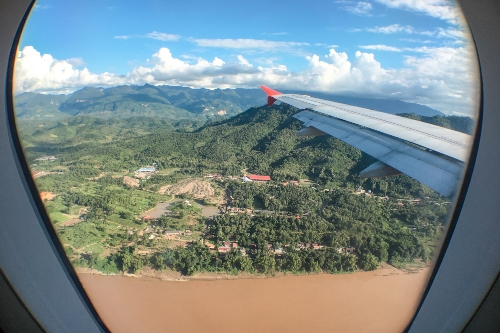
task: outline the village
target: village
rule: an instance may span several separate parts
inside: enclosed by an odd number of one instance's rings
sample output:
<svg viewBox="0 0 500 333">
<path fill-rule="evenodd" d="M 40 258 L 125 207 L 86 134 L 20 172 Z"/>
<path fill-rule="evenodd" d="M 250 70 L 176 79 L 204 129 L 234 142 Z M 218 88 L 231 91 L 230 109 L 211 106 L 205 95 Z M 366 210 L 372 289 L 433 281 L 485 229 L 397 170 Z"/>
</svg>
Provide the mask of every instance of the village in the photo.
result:
<svg viewBox="0 0 500 333">
<path fill-rule="evenodd" d="M 361 186 L 353 188 L 333 188 L 315 183 L 306 178 L 282 180 L 274 180 L 271 175 L 251 173 L 243 169 L 240 175 L 211 172 L 185 175 L 177 168 L 163 169 L 155 163 L 130 170 L 102 172 L 86 179 L 85 185 L 74 193 L 84 193 L 102 183 L 109 184 L 123 196 L 131 196 L 133 205 L 116 202 L 113 212 L 99 214 L 106 220 L 105 229 L 96 237 L 83 234 L 79 230 L 90 230 L 92 224 L 81 222 L 94 221 L 96 214 L 95 206 L 82 204 L 64 209 L 62 205 L 68 196 L 44 190 L 41 195 L 55 226 L 67 247 L 71 248 L 71 260 L 78 262 L 79 258 L 90 258 L 96 255 L 103 258 L 112 258 L 125 248 L 131 248 L 135 257 L 149 262 L 159 254 L 170 250 L 176 253 L 182 249 L 189 250 L 199 245 L 223 262 L 237 255 L 253 261 L 264 252 L 277 260 L 288 260 L 290 253 L 317 253 L 323 257 L 328 250 L 343 256 L 358 257 L 362 254 L 355 245 L 348 242 L 340 245 L 324 241 L 322 237 L 309 239 L 305 232 L 290 231 L 294 241 L 268 241 L 264 243 L 255 240 L 242 242 L 233 234 L 224 232 L 220 237 L 209 231 L 211 225 L 222 218 L 230 225 L 242 219 L 251 224 L 260 221 L 288 221 L 292 224 L 306 224 L 312 227 L 319 210 L 317 204 L 339 191 L 353 197 L 365 197 L 388 205 L 394 213 L 423 204 L 447 205 L 442 201 L 433 202 L 430 197 L 416 198 L 407 197 L 396 198 L 366 190 Z M 56 158 L 44 160 L 38 171 L 33 172 L 34 177 L 64 177 L 68 171 L 58 163 Z M 423 221 L 419 224 L 407 225 L 407 229 L 413 232 L 427 228 L 427 222 Z M 286 206 L 295 201 L 304 201 L 303 205 L 293 209 Z M 329 234 L 326 229 L 319 234 Z M 308 205 L 307 200 L 314 200 Z"/>
<path fill-rule="evenodd" d="M 178 202 L 187 207 L 204 207 L 195 200 L 198 199 L 208 199 L 202 195 L 191 199 L 175 199 L 168 203 L 162 201 L 154 208 L 142 214 L 139 218 L 148 225 L 137 232 L 138 236 L 147 238 L 148 240 L 163 239 L 170 242 L 172 246 L 181 246 L 185 247 L 195 242 L 202 242 L 210 251 L 215 252 L 222 256 L 232 251 L 237 251 L 245 256 L 249 253 L 254 253 L 256 249 L 254 244 L 247 248 L 239 246 L 237 241 L 223 241 L 219 247 L 212 242 L 210 238 L 204 239 L 202 231 L 196 231 L 186 228 L 181 230 L 173 229 L 166 229 L 158 225 L 158 219 L 165 216 L 176 216 L 176 213 L 167 208 L 174 202 Z M 291 218 L 299 219 L 303 216 L 307 216 L 310 212 L 305 212 L 301 214 L 295 214 L 285 211 L 277 211 L 254 208 L 242 208 L 233 205 L 234 198 L 230 194 L 218 202 L 217 208 L 212 210 L 210 214 L 203 214 L 204 218 L 211 218 L 223 214 L 233 215 L 244 214 L 252 218 L 259 215 L 278 215 Z M 270 184 L 272 180 L 270 176 L 246 173 L 240 176 L 224 176 L 218 173 L 207 173 L 202 175 L 202 178 L 214 184 L 219 184 L 229 181 L 238 181 L 245 183 L 267 184 L 267 186 L 306 186 L 315 190 L 319 190 L 308 180 L 290 180 Z M 159 172 L 154 163 L 152 166 L 144 166 L 134 171 L 134 178 L 141 180 L 148 180 Z M 267 246 L 269 254 L 281 256 L 290 244 L 274 245 L 270 243 Z M 303 249 L 319 250 L 325 247 L 318 243 L 306 243 L 298 242 L 294 248 L 297 252 Z M 370 196 L 387 202 L 391 199 L 387 196 L 375 196 L 370 190 L 366 191 L 361 187 L 352 191 L 353 195 L 361 195 Z M 396 206 L 401 208 L 406 204 L 419 205 L 422 199 L 416 198 L 414 199 L 397 199 Z M 351 255 L 356 255 L 356 249 L 350 246 L 336 248 L 336 252 Z M 138 249 L 137 254 L 146 255 L 151 254 L 152 250 L 142 250 Z M 326 188 L 318 191 L 327 192 L 331 190 Z M 162 192 L 168 194 L 168 189 Z M 133 233 L 132 228 L 128 233 Z M 183 193 L 188 195 L 193 193 Z M 414 226 L 409 227 L 414 230 Z"/>
</svg>

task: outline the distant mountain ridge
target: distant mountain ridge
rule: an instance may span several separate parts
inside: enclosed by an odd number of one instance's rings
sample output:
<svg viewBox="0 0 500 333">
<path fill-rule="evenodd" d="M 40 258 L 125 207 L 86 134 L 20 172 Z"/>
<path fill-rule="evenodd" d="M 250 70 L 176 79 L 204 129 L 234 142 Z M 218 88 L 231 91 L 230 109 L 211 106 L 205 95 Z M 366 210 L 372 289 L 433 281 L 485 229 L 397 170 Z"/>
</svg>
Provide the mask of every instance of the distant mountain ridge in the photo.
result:
<svg viewBox="0 0 500 333">
<path fill-rule="evenodd" d="M 25 93 L 15 96 L 16 115 L 21 119 L 54 119 L 77 115 L 81 116 L 86 115 L 101 117 L 156 117 L 172 119 L 186 119 L 205 120 L 230 117 L 240 113 L 254 106 L 260 106 L 265 104 L 266 98 L 264 93 L 259 89 L 246 89 L 242 88 L 230 89 L 195 89 L 187 87 L 171 86 L 155 86 L 147 84 L 141 86 L 134 85 L 105 88 L 85 87 L 69 95 L 47 95 L 35 93 Z M 311 96 L 394 114 L 401 113 L 412 113 L 423 116 L 445 115 L 443 113 L 423 105 L 395 100 L 367 98 L 360 98 L 301 91 L 283 91 L 283 93 L 293 93 L 306 94 Z"/>
</svg>

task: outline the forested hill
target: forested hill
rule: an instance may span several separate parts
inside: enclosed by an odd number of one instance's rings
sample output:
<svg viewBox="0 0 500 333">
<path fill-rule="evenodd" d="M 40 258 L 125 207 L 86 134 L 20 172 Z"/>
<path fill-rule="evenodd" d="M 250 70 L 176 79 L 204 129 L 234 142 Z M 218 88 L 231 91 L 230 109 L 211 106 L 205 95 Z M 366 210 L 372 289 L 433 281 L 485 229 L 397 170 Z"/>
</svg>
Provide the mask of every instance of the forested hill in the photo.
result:
<svg viewBox="0 0 500 333">
<path fill-rule="evenodd" d="M 133 122 L 80 116 L 72 118 L 75 122 L 61 122 L 53 129 L 31 126 L 35 133 L 21 132 L 23 141 L 31 140 L 25 151 L 28 161 L 36 170 L 38 191 L 55 196 L 44 203 L 74 265 L 97 269 L 104 272 L 141 272 L 143 265 L 162 270 L 167 267 L 187 275 L 205 271 L 245 272 L 271 274 L 277 272 L 352 272 L 359 268 L 367 270 L 377 269 L 380 262 L 388 262 L 394 265 L 413 264 L 416 257 L 424 263 L 433 255 L 442 227 L 452 207 L 448 199 L 405 175 L 373 179 L 362 179 L 358 177 L 360 171 L 376 160 L 331 136 L 297 137 L 295 132 L 304 126 L 292 116 L 299 110 L 286 104 L 251 108 L 229 119 L 207 125 L 193 132 L 170 132 L 169 123 L 133 117 Z M 195 190 L 207 188 L 203 205 L 217 202 L 223 214 L 215 218 L 205 218 L 191 202 L 201 201 L 191 192 L 165 192 L 169 189 L 188 187 L 188 183 Z M 172 212 L 154 220 L 142 221 L 139 217 L 158 204 L 168 202 Z M 272 176 L 269 184 L 243 183 L 238 176 L 246 173 L 256 173 Z M 134 170 L 155 163 L 159 170 L 148 178 L 135 179 Z M 246 255 L 234 248 L 224 255 L 208 248 L 211 243 L 216 249 L 226 242 L 236 242 Z M 426 121 L 456 126 L 459 121 L 438 116 L 421 118 Z M 190 232 L 175 239 L 166 239 L 158 236 L 170 230 L 186 230 Z M 146 237 L 145 231 L 152 228 L 158 237 Z M 223 175 L 218 179 L 205 177 L 209 172 Z M 49 162 L 36 159 L 48 155 L 56 156 Z M 253 210 L 256 215 L 233 213 L 233 209 L 241 212 Z M 147 126 L 155 129 L 141 133 Z"/>
<path fill-rule="evenodd" d="M 95 140 L 83 144 L 69 146 L 60 150 L 65 160 L 72 161 L 89 172 L 89 177 L 98 172 L 117 172 L 124 169 L 132 169 L 155 162 L 162 168 L 181 168 L 183 173 L 199 175 L 205 172 L 220 172 L 226 175 L 241 175 L 244 170 L 250 173 L 269 174 L 276 181 L 306 178 L 325 186 L 342 187 L 355 187 L 363 184 L 377 193 L 388 187 L 396 195 L 410 194 L 419 197 L 429 195 L 432 191 L 406 176 L 383 179 L 359 179 L 356 175 L 375 160 L 351 146 L 329 136 L 309 137 L 297 137 L 296 132 L 302 128 L 302 123 L 292 117 L 299 109 L 285 105 L 276 105 L 272 107 L 254 107 L 230 119 L 206 126 L 193 133 L 185 133 L 161 131 L 152 134 L 135 137 L 126 136 L 109 143 L 99 142 Z M 27 149 L 28 155 L 33 158 L 46 154 L 56 154 L 56 145 L 38 145 L 33 143 L 34 148 Z M 454 127 L 459 122 L 459 116 L 446 121 Z M 443 117 L 423 117 L 430 122 Z M 92 167 L 84 165 L 83 159 L 91 161 Z M 79 137 L 77 133 L 72 142 L 77 142 Z M 94 131 L 98 130 L 98 126 L 94 123 Z M 98 169 L 94 168 L 95 164 L 102 166 Z"/>
<path fill-rule="evenodd" d="M 227 118 L 242 112 L 251 107 L 265 104 L 266 98 L 264 93 L 259 89 L 194 89 L 186 87 L 166 86 L 154 86 L 147 84 L 143 86 L 121 86 L 109 88 L 101 88 L 87 87 L 68 95 L 47 95 L 32 93 L 25 93 L 15 96 L 15 108 L 18 119 L 42 120 L 59 119 L 64 117 L 88 115 L 98 117 L 157 117 L 175 120 L 186 119 L 201 120 Z M 389 113 L 412 113 L 424 116 L 444 115 L 440 112 L 422 105 L 397 100 L 349 97 L 307 92 L 302 92 L 312 96 Z"/>
</svg>

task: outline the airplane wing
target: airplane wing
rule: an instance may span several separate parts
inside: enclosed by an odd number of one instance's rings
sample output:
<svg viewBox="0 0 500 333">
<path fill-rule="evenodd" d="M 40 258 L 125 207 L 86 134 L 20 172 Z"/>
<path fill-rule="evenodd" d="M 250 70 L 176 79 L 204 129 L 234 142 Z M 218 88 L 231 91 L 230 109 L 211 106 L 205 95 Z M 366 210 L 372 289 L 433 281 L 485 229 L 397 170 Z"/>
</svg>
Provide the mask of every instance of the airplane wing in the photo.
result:
<svg viewBox="0 0 500 333">
<path fill-rule="evenodd" d="M 386 113 L 311 97 L 306 95 L 288 94 L 282 94 L 265 86 L 261 86 L 268 96 L 268 105 L 272 105 L 277 100 L 301 109 L 312 110 L 298 112 L 294 117 L 303 122 L 306 127 L 296 134 L 300 136 L 309 136 L 329 134 L 355 147 L 379 160 L 361 172 L 359 176 L 364 178 L 389 176 L 403 173 L 426 185 L 445 196 L 451 196 L 462 176 L 463 168 L 469 157 L 469 148 L 473 138 L 466 134 L 430 124 Z"/>
</svg>

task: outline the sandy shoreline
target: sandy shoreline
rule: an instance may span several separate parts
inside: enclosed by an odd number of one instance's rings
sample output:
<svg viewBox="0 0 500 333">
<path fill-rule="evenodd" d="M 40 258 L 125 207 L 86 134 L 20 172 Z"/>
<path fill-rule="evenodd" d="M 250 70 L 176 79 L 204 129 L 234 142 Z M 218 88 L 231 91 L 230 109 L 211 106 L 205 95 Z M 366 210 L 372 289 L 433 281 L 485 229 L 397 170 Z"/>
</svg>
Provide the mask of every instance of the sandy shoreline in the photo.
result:
<svg viewBox="0 0 500 333">
<path fill-rule="evenodd" d="M 78 270 L 78 276 L 97 310 L 112 332 L 219 332 L 224 329 L 240 332 L 297 332 L 304 331 L 327 332 L 401 332 L 411 319 L 426 285 L 429 268 L 420 269 L 415 273 L 408 273 L 387 265 L 373 272 L 358 272 L 351 274 L 290 275 L 275 277 L 234 277 L 227 279 L 207 279 L 207 275 L 192 278 L 186 283 L 172 283 L 186 280 L 178 280 L 152 276 L 106 276 Z"/>
</svg>

